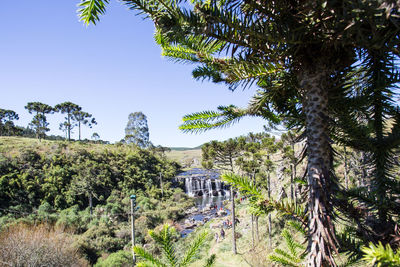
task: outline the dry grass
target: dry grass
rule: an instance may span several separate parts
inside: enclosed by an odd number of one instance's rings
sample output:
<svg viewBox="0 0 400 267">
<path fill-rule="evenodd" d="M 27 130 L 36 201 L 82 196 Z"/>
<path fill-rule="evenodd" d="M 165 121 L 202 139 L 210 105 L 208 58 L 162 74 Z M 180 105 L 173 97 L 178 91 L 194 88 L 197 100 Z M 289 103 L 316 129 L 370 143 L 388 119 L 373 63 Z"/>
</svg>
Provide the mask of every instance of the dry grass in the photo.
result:
<svg viewBox="0 0 400 267">
<path fill-rule="evenodd" d="M 106 150 L 112 150 L 110 151 L 122 149 L 127 150 L 132 148 L 129 146 L 121 146 L 113 144 L 104 144 L 86 143 L 78 141 L 74 141 L 70 142 L 66 141 L 40 140 L 34 138 L 16 137 L 0 137 L 0 154 L 7 156 L 18 156 L 23 152 L 29 150 L 33 150 L 38 153 L 41 154 L 53 153 L 58 151 L 68 153 L 79 150 L 83 150 L 99 152 Z"/>
<path fill-rule="evenodd" d="M 201 149 L 195 149 L 191 150 L 187 150 L 183 151 L 171 150 L 172 151 L 166 153 L 166 155 L 169 159 L 174 160 L 178 162 L 183 166 L 187 168 L 194 168 L 201 167 L 202 153 Z"/>
<path fill-rule="evenodd" d="M 72 247 L 73 240 L 70 236 L 57 229 L 52 229 L 45 225 L 33 226 L 22 224 L 11 226 L 0 233 L 0 266 L 30 266 L 34 267 L 39 266 L 88 266 L 79 256 L 76 249 Z"/>
</svg>

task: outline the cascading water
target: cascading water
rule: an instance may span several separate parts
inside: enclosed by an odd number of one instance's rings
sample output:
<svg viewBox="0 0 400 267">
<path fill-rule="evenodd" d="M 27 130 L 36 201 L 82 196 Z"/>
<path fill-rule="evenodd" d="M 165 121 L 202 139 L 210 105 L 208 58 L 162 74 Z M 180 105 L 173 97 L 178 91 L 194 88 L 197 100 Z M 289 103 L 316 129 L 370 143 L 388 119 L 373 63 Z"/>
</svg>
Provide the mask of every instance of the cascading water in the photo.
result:
<svg viewBox="0 0 400 267">
<path fill-rule="evenodd" d="M 200 181 L 198 180 L 195 181 L 196 186 L 195 191 L 196 195 L 200 195 L 199 194 L 201 190 Z"/>
<path fill-rule="evenodd" d="M 204 185 L 205 183 L 204 179 L 201 179 L 200 184 L 200 189 L 202 193 L 203 198 L 207 196 L 206 195 L 204 191 L 205 189 Z"/>
<path fill-rule="evenodd" d="M 221 194 L 221 181 L 219 180 L 215 180 L 216 191 L 218 192 L 218 196 L 222 195 Z"/>
<path fill-rule="evenodd" d="M 229 190 L 229 186 L 225 185 L 219 178 L 219 173 L 215 171 L 211 171 L 202 169 L 194 169 L 181 173 L 176 179 L 184 179 L 186 192 L 188 196 L 193 197 L 199 196 L 203 196 L 203 198 L 212 197 L 215 195 L 222 196 L 229 196 L 230 191 Z"/>
<path fill-rule="evenodd" d="M 186 193 L 191 197 L 195 196 L 194 195 L 192 185 L 192 179 L 191 177 L 187 177 L 186 179 L 185 177 L 185 181 Z"/>
<path fill-rule="evenodd" d="M 212 184 L 211 179 L 207 179 L 206 181 L 208 193 L 210 197 L 211 196 L 213 195 L 212 192 Z"/>
</svg>

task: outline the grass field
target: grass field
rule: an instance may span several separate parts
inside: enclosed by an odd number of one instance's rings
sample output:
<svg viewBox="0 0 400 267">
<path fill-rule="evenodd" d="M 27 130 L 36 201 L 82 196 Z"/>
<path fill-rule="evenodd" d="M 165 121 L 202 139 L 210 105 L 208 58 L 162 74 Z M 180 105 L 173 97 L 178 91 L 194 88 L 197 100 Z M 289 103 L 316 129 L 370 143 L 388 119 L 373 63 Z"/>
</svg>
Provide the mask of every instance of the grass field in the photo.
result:
<svg viewBox="0 0 400 267">
<path fill-rule="evenodd" d="M 0 154 L 11 156 L 19 155 L 22 151 L 33 150 L 42 153 L 53 152 L 58 150 L 71 151 L 82 149 L 93 151 L 100 151 L 106 149 L 111 149 L 109 150 L 117 149 L 123 145 L 117 144 L 104 144 L 86 143 L 78 141 L 73 141 L 69 142 L 65 141 L 39 140 L 34 138 L 14 137 L 0 137 Z M 171 151 L 166 153 L 166 155 L 169 159 L 177 161 L 185 168 L 193 168 L 201 166 L 201 148 L 196 148 L 194 149 L 180 149 L 176 150 L 172 149 Z M 129 149 L 129 146 L 123 146 L 128 149 Z"/>
<path fill-rule="evenodd" d="M 185 168 L 192 168 L 201 167 L 201 156 L 202 152 L 201 149 L 193 149 L 189 150 L 171 150 L 170 152 L 166 153 L 166 155 L 169 159 L 174 160 L 178 162 Z"/>
</svg>

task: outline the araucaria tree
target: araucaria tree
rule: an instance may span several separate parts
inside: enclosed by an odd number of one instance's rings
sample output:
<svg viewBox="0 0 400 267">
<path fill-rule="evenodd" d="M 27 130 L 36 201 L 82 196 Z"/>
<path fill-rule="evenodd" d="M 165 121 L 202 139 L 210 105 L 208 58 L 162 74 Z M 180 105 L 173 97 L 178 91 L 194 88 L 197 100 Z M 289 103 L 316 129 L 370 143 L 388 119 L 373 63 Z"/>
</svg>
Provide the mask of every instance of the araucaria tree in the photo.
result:
<svg viewBox="0 0 400 267">
<path fill-rule="evenodd" d="M 58 104 L 55 106 L 55 110 L 63 114 L 66 114 L 65 121 L 62 123 L 60 123 L 60 129 L 64 129 L 67 133 L 67 137 L 70 142 L 71 136 L 71 130 L 74 126 L 73 122 L 72 121 L 74 117 L 74 113 L 80 111 L 81 107 L 78 105 L 71 102 L 63 102 L 65 103 Z"/>
<path fill-rule="evenodd" d="M 78 126 L 79 140 L 81 140 L 81 127 L 82 125 L 86 125 L 90 128 L 92 128 L 92 126 L 97 124 L 95 118 L 92 118 L 92 114 L 79 110 L 75 110 L 73 113 L 73 119 L 76 123 L 76 126 Z"/>
<path fill-rule="evenodd" d="M 129 144 L 134 144 L 142 148 L 145 148 L 150 146 L 149 135 L 149 131 L 147 123 L 147 119 L 146 115 L 141 112 L 135 112 L 128 115 L 128 122 L 126 127 L 125 130 L 125 142 Z"/>
<path fill-rule="evenodd" d="M 54 108 L 46 104 L 38 102 L 29 102 L 25 107 L 29 112 L 31 114 L 35 114 L 35 115 L 30 124 L 35 129 L 36 133 L 36 135 L 39 140 L 45 137 L 45 133 L 50 130 L 48 127 L 49 123 L 47 121 L 46 115 L 54 113 Z"/>
<path fill-rule="evenodd" d="M 15 111 L 11 110 L 0 109 L 0 136 L 7 135 L 5 134 L 10 135 L 12 131 L 14 128 L 14 120 L 18 120 L 19 118 L 18 114 Z"/>
<path fill-rule="evenodd" d="M 333 155 L 329 137 L 332 118 L 332 104 L 337 103 L 338 97 L 343 90 L 343 84 L 338 83 L 341 77 L 349 72 L 357 61 L 357 52 L 369 53 L 372 48 L 374 52 L 387 51 L 398 57 L 399 10 L 400 4 L 394 1 L 384 0 L 343 0 L 335 1 L 315 0 L 295 1 L 215 0 L 208 1 L 196 0 L 192 1 L 152 0 L 122 0 L 129 7 L 145 14 L 154 21 L 158 36 L 161 36 L 162 44 L 176 46 L 186 53 L 188 59 L 194 59 L 201 63 L 205 62 L 206 66 L 198 70 L 204 74 L 208 72 L 213 81 L 224 81 L 235 85 L 252 82 L 258 82 L 268 86 L 263 86 L 264 94 L 287 111 L 292 107 L 301 108 L 303 116 L 298 118 L 305 127 L 305 134 L 307 141 L 307 180 L 309 189 L 308 206 L 309 221 L 308 226 L 308 266 L 336 266 L 333 255 L 337 245 L 333 220 L 334 194 L 336 183 L 332 171 Z M 104 13 L 106 0 L 82 1 L 81 18 L 87 23 L 97 21 L 99 14 Z M 192 53 L 202 46 L 218 47 L 216 51 L 231 55 L 230 59 L 210 58 L 201 53 Z M 296 100 L 289 93 L 288 88 L 294 89 Z M 197 44 L 196 49 L 190 49 L 187 45 Z M 219 76 L 215 75 L 215 70 L 219 71 Z M 274 91 L 277 87 L 284 91 Z M 283 82 L 283 86 L 275 86 Z"/>
</svg>

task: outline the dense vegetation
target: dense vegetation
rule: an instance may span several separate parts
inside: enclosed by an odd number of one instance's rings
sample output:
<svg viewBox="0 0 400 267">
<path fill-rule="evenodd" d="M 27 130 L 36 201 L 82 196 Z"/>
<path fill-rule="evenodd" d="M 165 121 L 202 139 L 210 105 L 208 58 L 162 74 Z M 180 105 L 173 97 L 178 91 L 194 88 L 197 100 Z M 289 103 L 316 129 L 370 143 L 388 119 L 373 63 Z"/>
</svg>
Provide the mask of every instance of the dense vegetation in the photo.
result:
<svg viewBox="0 0 400 267">
<path fill-rule="evenodd" d="M 175 221 L 183 216 L 185 210 L 194 204 L 185 195 L 179 184 L 174 184 L 171 178 L 175 176 L 180 167 L 177 163 L 170 161 L 160 152 L 149 149 L 145 150 L 133 145 L 93 145 L 49 141 L 40 143 L 31 139 L 26 139 L 23 146 L 18 147 L 17 138 L 4 137 L 0 140 L 9 147 L 0 154 L 0 225 L 4 230 L 20 222 L 30 225 L 47 224 L 66 233 L 71 233 L 76 236 L 70 243 L 79 251 L 80 257 L 84 257 L 91 263 L 95 263 L 102 254 L 116 252 L 129 244 L 130 234 L 128 221 L 130 209 L 129 195 L 136 194 L 139 209 L 136 213 L 137 223 L 137 244 L 145 243 L 147 231 L 168 220 Z M 8 235 L 1 239 L 4 245 L 14 236 Z M 9 231 L 19 231 L 17 225 Z M 43 229 L 39 228 L 37 235 L 43 234 Z M 163 180 L 162 189 L 160 182 L 160 174 Z M 32 228 L 32 235 L 35 235 L 36 228 Z M 52 239 L 52 232 L 46 234 Z"/>
</svg>

